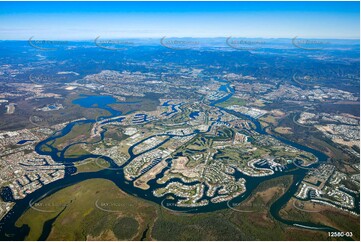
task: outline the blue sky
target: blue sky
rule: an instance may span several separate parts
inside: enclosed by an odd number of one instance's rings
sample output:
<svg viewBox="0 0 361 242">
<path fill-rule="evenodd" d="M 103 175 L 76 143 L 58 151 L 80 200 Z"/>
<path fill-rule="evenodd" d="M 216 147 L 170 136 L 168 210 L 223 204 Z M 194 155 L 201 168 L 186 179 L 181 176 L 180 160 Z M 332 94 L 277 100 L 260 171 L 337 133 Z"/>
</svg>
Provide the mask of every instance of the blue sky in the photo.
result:
<svg viewBox="0 0 361 242">
<path fill-rule="evenodd" d="M 359 38 L 359 2 L 0 2 L 0 39 L 6 40 L 13 39 L 28 39 L 32 36 L 37 39 L 79 40 L 92 39 L 98 36 L 109 38 L 157 38 L 165 36 L 170 37 L 232 37 L 292 38 L 296 36 L 307 38 Z"/>
</svg>

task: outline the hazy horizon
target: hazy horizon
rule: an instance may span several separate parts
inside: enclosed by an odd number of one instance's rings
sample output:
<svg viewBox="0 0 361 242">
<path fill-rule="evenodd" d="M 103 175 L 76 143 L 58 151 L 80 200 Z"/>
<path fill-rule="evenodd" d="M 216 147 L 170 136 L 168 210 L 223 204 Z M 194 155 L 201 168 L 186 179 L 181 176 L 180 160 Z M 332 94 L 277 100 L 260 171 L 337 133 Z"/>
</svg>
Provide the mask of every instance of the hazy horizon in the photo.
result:
<svg viewBox="0 0 361 242">
<path fill-rule="evenodd" d="M 103 39 L 112 40 L 131 40 L 129 39 L 138 40 L 158 40 L 164 37 L 174 39 L 225 39 L 231 37 L 235 39 L 254 39 L 275 40 L 291 40 L 295 38 L 296 37 L 281 37 L 279 38 L 275 37 L 271 38 L 265 37 L 245 37 L 241 36 L 239 37 L 235 36 L 231 36 L 207 37 L 191 37 L 187 36 L 183 37 L 165 36 L 160 36 L 158 37 L 127 37 L 121 38 L 123 37 L 114 38 L 108 37 L 110 38 L 105 38 Z M 35 36 L 32 36 L 26 39 L 0 39 L 0 41 L 28 41 L 33 37 L 33 40 L 36 41 L 46 40 L 53 41 L 59 41 L 80 42 L 94 42 L 94 41 L 98 36 L 95 37 L 91 39 L 92 38 L 82 39 L 55 39 L 47 38 L 49 39 L 42 38 L 38 38 Z M 330 40 L 343 41 L 341 40 L 350 41 L 358 41 L 361 39 L 359 38 L 313 38 L 297 37 L 297 39 L 314 40 Z"/>
</svg>

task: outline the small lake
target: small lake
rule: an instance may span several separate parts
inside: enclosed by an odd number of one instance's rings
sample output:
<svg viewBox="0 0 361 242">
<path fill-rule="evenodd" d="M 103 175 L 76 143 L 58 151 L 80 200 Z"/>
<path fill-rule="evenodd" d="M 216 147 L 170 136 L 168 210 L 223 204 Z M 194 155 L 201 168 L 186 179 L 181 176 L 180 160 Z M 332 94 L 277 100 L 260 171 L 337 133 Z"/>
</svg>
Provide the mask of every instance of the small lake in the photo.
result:
<svg viewBox="0 0 361 242">
<path fill-rule="evenodd" d="M 114 97 L 110 96 L 84 96 L 86 97 L 82 97 L 75 100 L 73 100 L 73 104 L 76 104 L 81 106 L 82 107 L 88 108 L 97 107 L 102 108 L 110 104 L 117 103 L 117 101 Z"/>
<path fill-rule="evenodd" d="M 19 144 L 24 144 L 28 142 L 35 141 L 33 140 L 22 140 L 16 143 Z"/>
<path fill-rule="evenodd" d="M 113 115 L 111 116 L 117 116 L 122 114 L 122 112 L 117 110 L 115 110 L 109 106 L 107 105 L 119 103 L 123 104 L 127 104 L 127 102 L 118 102 L 114 97 L 105 95 L 103 96 L 98 95 L 100 96 L 84 96 L 79 98 L 72 101 L 72 103 L 80 106 L 84 108 L 97 108 L 104 109 L 108 111 Z"/>
</svg>

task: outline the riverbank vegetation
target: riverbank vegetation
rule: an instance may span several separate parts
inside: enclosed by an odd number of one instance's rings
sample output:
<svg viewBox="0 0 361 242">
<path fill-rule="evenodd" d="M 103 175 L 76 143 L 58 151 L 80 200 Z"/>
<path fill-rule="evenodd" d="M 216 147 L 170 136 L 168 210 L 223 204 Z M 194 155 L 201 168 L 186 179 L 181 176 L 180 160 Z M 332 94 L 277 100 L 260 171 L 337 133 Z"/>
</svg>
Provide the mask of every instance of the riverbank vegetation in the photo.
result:
<svg viewBox="0 0 361 242">
<path fill-rule="evenodd" d="M 292 240 L 328 240 L 327 233 L 322 231 L 309 231 L 305 234 L 303 229 L 290 226 L 280 223 L 271 216 L 269 211 L 271 204 L 275 201 L 285 192 L 292 182 L 292 175 L 271 179 L 260 184 L 245 201 L 238 205 L 232 206 L 234 210 L 229 208 L 213 212 L 197 214 L 185 214 L 170 211 L 154 203 L 127 194 L 123 192 L 111 182 L 103 179 L 93 179 L 81 182 L 59 191 L 34 204 L 35 208 L 48 211 L 39 211 L 31 208 L 26 211 L 17 222 L 17 227 L 27 223 L 31 230 L 26 240 L 37 240 L 42 234 L 45 222 L 59 215 L 51 226 L 47 240 L 163 240 Z M 247 210 L 252 210 L 252 212 L 243 212 Z"/>
</svg>

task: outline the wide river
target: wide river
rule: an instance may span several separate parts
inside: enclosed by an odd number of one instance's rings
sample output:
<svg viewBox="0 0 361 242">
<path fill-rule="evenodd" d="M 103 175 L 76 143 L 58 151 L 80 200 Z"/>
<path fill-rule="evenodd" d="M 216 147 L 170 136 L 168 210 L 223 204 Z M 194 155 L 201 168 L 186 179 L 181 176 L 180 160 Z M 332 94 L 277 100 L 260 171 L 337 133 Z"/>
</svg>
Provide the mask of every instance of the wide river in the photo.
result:
<svg viewBox="0 0 361 242">
<path fill-rule="evenodd" d="M 276 171 L 273 175 L 265 177 L 249 177 L 237 171 L 234 175 L 237 179 L 242 177 L 246 179 L 246 192 L 239 196 L 228 202 L 216 203 L 210 203 L 205 206 L 193 208 L 181 208 L 174 206 L 168 206 L 176 201 L 156 197 L 152 194 L 151 190 L 164 186 L 170 182 L 175 181 L 185 184 L 195 184 L 198 182 L 186 183 L 179 179 L 171 179 L 165 184 L 160 185 L 155 181 L 161 177 L 167 168 L 157 175 L 157 177 L 148 183 L 152 189 L 144 190 L 135 187 L 124 178 L 123 167 L 140 154 L 134 155 L 132 151 L 139 142 L 129 148 L 131 157 L 122 167 L 118 166 L 111 158 L 100 155 L 85 155 L 74 158 L 65 158 L 65 151 L 73 145 L 82 142 L 79 142 L 69 145 L 62 150 L 58 150 L 50 145 L 52 141 L 69 133 L 76 124 L 95 123 L 95 120 L 84 120 L 71 123 L 45 140 L 38 143 L 35 148 L 36 152 L 42 155 L 50 155 L 54 161 L 66 164 L 66 173 L 64 178 L 43 186 L 39 189 L 20 200 L 16 200 L 15 204 L 9 213 L 4 217 L 0 223 L 0 240 L 24 240 L 30 229 L 27 225 L 20 227 L 16 227 L 15 224 L 22 214 L 29 209 L 29 204 L 40 201 L 44 198 L 66 187 L 89 179 L 100 178 L 106 179 L 112 181 L 122 190 L 129 194 L 149 200 L 164 206 L 164 209 L 168 209 L 179 212 L 188 213 L 201 213 L 210 212 L 222 209 L 231 209 L 230 204 L 237 204 L 248 198 L 254 189 L 262 182 L 277 177 L 288 175 L 293 175 L 293 181 L 288 191 L 272 204 L 270 210 L 271 215 L 277 220 L 291 226 L 298 226 L 307 229 L 311 229 L 327 231 L 338 231 L 330 227 L 310 223 L 291 221 L 285 220 L 279 216 L 279 212 L 286 203 L 291 199 L 308 170 L 306 169 L 295 169 L 295 164 L 289 164 L 284 171 Z M 90 109 L 95 103 L 98 108 L 102 108 L 112 113 L 111 117 L 120 115 L 119 111 L 114 110 L 107 105 L 115 102 L 114 98 L 107 96 L 91 96 L 89 99 L 83 98 L 75 100 L 74 103 Z M 76 174 L 76 168 L 75 164 L 88 158 L 97 158 L 101 157 L 111 163 L 109 168 L 94 172 L 80 173 Z M 309 152 L 315 155 L 318 159 L 318 163 L 312 166 L 314 169 L 329 158 L 325 154 L 307 147 L 284 139 L 279 137 L 273 136 L 282 142 L 301 150 Z M 270 135 L 263 130 L 259 122 L 255 119 L 246 115 L 222 108 L 222 112 L 228 112 L 239 117 L 251 120 L 256 126 L 255 131 L 264 135 Z M 212 102 L 211 106 L 227 100 L 233 95 L 234 89 L 228 84 L 224 84 L 220 90 L 229 92 L 230 94 L 220 100 Z M 42 239 L 46 238 L 50 231 L 53 220 L 49 220 L 43 227 Z M 3 189 L 1 196 L 8 201 L 13 199 L 10 189 Z M 173 137 L 175 135 L 164 135 L 169 137 L 164 142 Z M 104 130 L 100 139 L 104 139 Z M 159 145 L 150 149 L 151 150 L 158 147 L 163 144 Z M 171 158 L 167 162 L 172 163 Z M 359 214 L 359 204 L 357 210 Z M 47 149 L 43 149 L 45 145 Z"/>
</svg>

